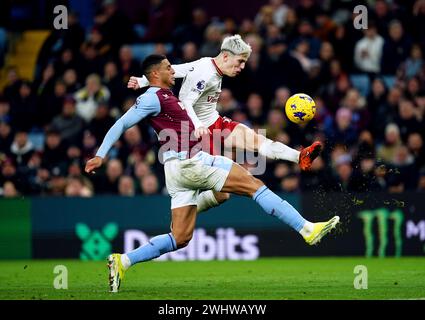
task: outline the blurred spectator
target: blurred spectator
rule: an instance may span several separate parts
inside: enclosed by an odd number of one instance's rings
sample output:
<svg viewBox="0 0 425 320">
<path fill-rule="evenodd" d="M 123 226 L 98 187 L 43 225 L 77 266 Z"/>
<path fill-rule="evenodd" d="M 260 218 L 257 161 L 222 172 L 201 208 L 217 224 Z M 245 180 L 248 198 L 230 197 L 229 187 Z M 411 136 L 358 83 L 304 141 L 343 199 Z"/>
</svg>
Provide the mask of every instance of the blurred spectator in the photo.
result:
<svg viewBox="0 0 425 320">
<path fill-rule="evenodd" d="M 309 54 L 310 50 L 309 43 L 306 41 L 299 41 L 295 48 L 292 52 L 292 56 L 296 59 L 298 60 L 304 71 L 311 78 L 314 73 L 317 73 L 320 64 L 318 60 L 309 58 Z"/>
<path fill-rule="evenodd" d="M 16 166 L 12 160 L 7 158 L 6 159 L 2 159 L 1 166 L 0 181 L 0 185 L 2 185 L 7 181 L 11 181 L 19 190 L 23 183 L 17 172 L 17 170 Z"/>
<path fill-rule="evenodd" d="M 89 182 L 85 181 L 83 177 L 79 176 L 72 176 L 67 178 L 66 182 L 65 191 L 65 196 L 70 197 L 89 197 L 93 196 L 93 191 L 91 187 L 90 186 Z"/>
<path fill-rule="evenodd" d="M 5 181 L 7 182 L 4 182 L 2 187 L 2 191 L 1 193 L 4 198 L 15 198 L 20 196 L 20 195 L 13 182 L 9 181 Z"/>
<path fill-rule="evenodd" d="M 425 170 L 423 170 L 425 169 L 421 170 L 418 181 L 417 190 L 423 192 L 425 192 Z"/>
<path fill-rule="evenodd" d="M 48 195 L 53 196 L 61 197 L 65 195 L 65 190 L 67 185 L 67 181 L 60 169 L 56 167 L 51 171 L 52 173 L 49 180 L 47 184 L 47 191 Z"/>
<path fill-rule="evenodd" d="M 159 185 L 158 180 L 156 176 L 152 174 L 148 174 L 140 180 L 140 185 L 142 194 L 145 195 L 153 195 L 158 193 L 159 191 Z"/>
<path fill-rule="evenodd" d="M 28 138 L 28 133 L 25 131 L 17 131 L 13 142 L 11 146 L 11 153 L 13 161 L 18 167 L 26 167 L 34 151 L 34 146 Z"/>
<path fill-rule="evenodd" d="M 152 172 L 149 166 L 146 162 L 140 161 L 136 163 L 134 167 L 134 173 L 135 177 L 139 180 L 143 179 L 144 177 L 150 174 L 152 174 Z"/>
<path fill-rule="evenodd" d="M 200 58 L 197 45 L 193 42 L 186 42 L 182 47 L 182 57 L 180 63 L 185 63 L 194 61 L 199 59 Z"/>
<path fill-rule="evenodd" d="M 114 62 L 110 61 L 105 64 L 104 68 L 103 77 L 103 83 L 108 89 L 111 95 L 110 98 L 110 105 L 114 107 L 120 107 L 125 97 L 126 91 L 126 86 L 124 85 L 123 78 L 118 72 L 117 66 Z"/>
<path fill-rule="evenodd" d="M 315 37 L 313 24 L 307 19 L 300 19 L 300 22 L 298 26 L 298 36 L 294 39 L 290 45 L 291 50 L 297 47 L 300 42 L 304 42 L 308 44 L 308 52 L 307 54 L 310 59 L 317 59 L 319 54 L 320 46 L 320 40 Z"/>
<path fill-rule="evenodd" d="M 77 72 L 76 74 L 76 69 L 68 69 L 64 72 L 63 79 L 64 84 L 65 82 L 66 88 L 66 93 L 70 94 L 75 92 L 82 87 L 78 81 Z"/>
<path fill-rule="evenodd" d="M 368 73 L 374 75 L 381 71 L 381 65 L 382 52 L 384 43 L 384 39 L 378 34 L 377 29 L 375 25 L 369 22 L 368 29 L 364 29 L 364 37 L 356 43 L 355 48 L 354 57 L 354 61 L 356 66 L 360 72 Z"/>
<path fill-rule="evenodd" d="M 205 39 L 204 43 L 200 48 L 199 52 L 201 56 L 206 57 L 213 57 L 217 56 L 220 52 L 221 44 L 223 38 L 222 31 L 221 27 L 215 24 L 210 24 L 207 28 L 205 32 Z"/>
<path fill-rule="evenodd" d="M 28 81 L 23 81 L 20 86 L 17 98 L 11 101 L 10 109 L 10 113 L 12 120 L 12 125 L 15 129 L 17 128 L 28 131 L 35 125 L 34 121 L 36 113 L 36 105 L 34 96 L 31 89 L 31 83 Z"/>
<path fill-rule="evenodd" d="M 74 56 L 76 55 L 71 48 L 66 48 L 66 49 L 62 51 L 60 58 L 60 59 L 55 62 L 54 67 L 57 75 L 62 76 L 63 76 L 65 71 L 69 69 L 74 69 L 78 67 L 77 64 L 77 58 Z"/>
<path fill-rule="evenodd" d="M 171 3 L 171 2 L 164 0 L 150 0 L 150 6 L 148 14 L 148 19 L 146 27 L 146 32 L 140 41 L 147 42 L 165 42 L 170 41 L 174 23 L 175 23 L 175 12 Z"/>
<path fill-rule="evenodd" d="M 105 60 L 109 55 L 109 53 L 111 49 L 111 44 L 106 42 L 105 37 L 97 26 L 94 26 L 91 30 L 86 41 L 81 45 L 81 52 L 85 52 L 88 47 L 92 47 L 95 51 L 96 58 L 99 59 Z M 67 68 L 72 67 L 71 65 Z"/>
<path fill-rule="evenodd" d="M 260 36 L 265 37 L 268 26 L 273 25 L 274 23 L 274 19 L 273 15 L 274 15 L 273 11 L 273 7 L 270 5 L 265 5 L 261 7 L 254 20 L 255 25 L 258 31 Z"/>
<path fill-rule="evenodd" d="M 407 147 L 408 147 L 411 154 L 413 155 L 416 167 L 417 169 L 424 168 L 425 170 L 425 151 L 424 147 L 423 138 L 420 134 L 416 132 L 412 132 L 408 137 L 407 142 Z"/>
<path fill-rule="evenodd" d="M 398 114 L 396 117 L 396 122 L 400 130 L 400 134 L 403 141 L 407 141 L 408 135 L 413 132 L 417 132 L 421 130 L 421 126 L 418 117 L 419 119 L 418 111 L 412 101 L 407 99 L 401 99 L 399 102 Z"/>
<path fill-rule="evenodd" d="M 82 158 L 84 162 L 88 161 L 91 158 L 95 156 L 97 149 L 99 146 L 95 136 L 88 130 L 85 130 L 83 134 L 82 149 L 81 147 Z"/>
<path fill-rule="evenodd" d="M 328 189 L 330 184 L 329 175 L 326 169 L 325 163 L 323 157 L 319 156 L 313 163 L 311 170 L 307 171 L 302 171 L 300 174 L 301 179 L 300 183 L 302 191 L 308 191 L 317 190 L 320 188 Z"/>
<path fill-rule="evenodd" d="M 316 15 L 320 10 L 317 3 L 313 0 L 302 0 L 298 2 L 298 6 L 296 8 L 297 16 L 301 19 L 305 19 L 309 21 L 310 23 L 314 23 Z"/>
<path fill-rule="evenodd" d="M 44 98 L 40 97 L 38 104 L 39 105 L 38 110 L 38 115 L 40 118 L 39 122 L 43 127 L 51 123 L 52 119 L 60 114 L 63 107 L 64 101 L 66 94 L 66 86 L 65 82 L 61 80 L 57 80 L 54 85 L 54 89 L 53 93 L 49 95 Z"/>
<path fill-rule="evenodd" d="M 121 161 L 116 159 L 112 159 L 107 162 L 106 169 L 106 174 L 104 175 L 96 176 L 94 181 L 95 191 L 98 194 L 118 194 L 118 182 L 123 173 L 123 167 Z"/>
<path fill-rule="evenodd" d="M 359 91 L 354 88 L 350 88 L 347 92 L 341 103 L 342 107 L 348 108 L 352 113 L 352 123 L 356 131 L 358 132 L 369 127 L 370 117 L 369 111 L 366 107 L 366 101 L 364 97 L 360 95 Z"/>
<path fill-rule="evenodd" d="M 128 82 L 129 78 L 133 75 L 137 75 L 141 73 L 140 64 L 139 66 L 140 63 L 133 58 L 133 55 L 131 47 L 127 45 L 125 45 L 120 48 L 119 53 L 119 58 L 117 64 L 118 69 L 119 73 L 122 78 L 122 83 L 125 84 Z"/>
<path fill-rule="evenodd" d="M 5 99 L 10 102 L 17 98 L 19 94 L 19 88 L 21 84 L 20 79 L 17 68 L 13 66 L 7 68 L 6 73 L 6 84 L 3 90 L 3 94 Z"/>
<path fill-rule="evenodd" d="M 6 100 L 1 100 L 0 98 L 0 122 L 8 122 L 8 124 L 11 120 L 10 114 L 10 105 L 8 101 Z"/>
<path fill-rule="evenodd" d="M 14 137 L 10 124 L 6 122 L 0 121 L 0 157 L 4 156 L 5 155 L 10 155 L 10 148 L 13 142 L 14 138 Z"/>
<path fill-rule="evenodd" d="M 64 99 L 62 113 L 54 118 L 51 124 L 50 129 L 60 132 L 61 138 L 62 141 L 68 144 L 77 144 L 81 142 L 83 130 L 85 126 L 84 120 L 76 114 L 76 100 L 72 96 L 68 96 Z"/>
<path fill-rule="evenodd" d="M 134 41 L 135 37 L 132 25 L 130 19 L 119 9 L 117 4 L 115 0 L 103 0 L 102 5 L 102 12 L 95 17 L 95 22 L 99 27 L 100 32 L 101 32 L 105 39 L 106 43 L 110 44 L 112 49 L 118 50 L 123 44 L 130 43 Z"/>
<path fill-rule="evenodd" d="M 192 10 L 192 19 L 189 25 L 185 25 L 178 27 L 174 33 L 173 42 L 180 44 L 184 43 L 193 42 L 198 48 L 203 42 L 205 31 L 208 25 L 209 21 L 207 13 L 204 9 L 197 7 Z"/>
<path fill-rule="evenodd" d="M 285 3 L 284 5 L 284 0 L 269 0 L 269 5 L 272 7 L 273 11 L 273 21 L 276 26 L 280 28 L 281 28 L 285 25 L 286 21 L 286 17 L 289 9 L 287 5 Z"/>
<path fill-rule="evenodd" d="M 418 169 L 415 164 L 414 159 L 408 148 L 404 145 L 401 145 L 397 150 L 395 156 L 393 160 L 393 165 L 394 163 L 396 169 L 395 171 L 400 173 L 406 189 L 415 189 L 417 185 L 418 173 Z"/>
<path fill-rule="evenodd" d="M 82 82 L 90 75 L 94 74 L 99 75 L 101 74 L 103 68 L 104 60 L 98 56 L 96 48 L 93 44 L 87 44 L 81 48 L 81 53 L 79 61 L 76 70 L 77 70 L 78 80 Z"/>
<path fill-rule="evenodd" d="M 294 173 L 291 173 L 287 175 L 281 180 L 280 186 L 282 191 L 286 193 L 295 193 L 300 192 L 300 180 L 299 176 Z"/>
<path fill-rule="evenodd" d="M 336 118 L 333 123 L 329 124 L 325 129 L 325 132 L 331 146 L 338 144 L 343 144 L 349 147 L 353 146 L 355 144 L 358 132 L 353 125 L 352 112 L 351 110 L 345 107 L 341 107 L 336 114 Z"/>
<path fill-rule="evenodd" d="M 150 149 L 150 144 L 144 141 L 139 126 L 133 126 L 127 130 L 124 134 L 123 144 L 119 151 L 118 156 L 123 163 L 128 162 L 129 164 L 133 164 L 144 160 Z"/>
<path fill-rule="evenodd" d="M 56 170 L 57 175 L 65 174 L 66 170 L 67 161 L 66 148 L 61 138 L 60 132 L 53 129 L 46 132 L 46 138 L 42 158 L 42 167 L 47 169 L 50 171 Z"/>
<path fill-rule="evenodd" d="M 248 98 L 246 105 L 248 118 L 251 123 L 255 125 L 262 125 L 265 123 L 266 117 L 266 113 L 264 109 L 263 108 L 263 100 L 261 96 L 257 93 L 251 93 Z"/>
<path fill-rule="evenodd" d="M 232 93 L 231 90 L 227 89 L 222 89 L 219 99 L 217 103 L 217 110 L 221 115 L 230 117 L 233 111 L 234 111 L 240 108 L 238 101 L 234 98 Z"/>
<path fill-rule="evenodd" d="M 272 109 L 268 114 L 267 122 L 266 127 L 267 137 L 272 140 L 275 140 L 276 136 L 282 131 L 285 122 L 284 118 L 283 113 L 281 110 L 277 109 Z"/>
<path fill-rule="evenodd" d="M 351 156 L 348 154 L 342 154 L 336 158 L 335 165 L 334 177 L 334 181 L 331 186 L 332 191 L 354 192 L 358 192 L 362 191 L 362 186 L 361 188 L 360 182 L 353 169 L 351 162 Z"/>
<path fill-rule="evenodd" d="M 401 140 L 399 127 L 395 123 L 391 123 L 386 126 L 385 131 L 385 139 L 384 143 L 377 147 L 377 157 L 379 161 L 383 161 L 386 163 L 391 163 L 399 146 L 402 144 Z"/>
<path fill-rule="evenodd" d="M 423 53 L 420 45 L 419 44 L 415 44 L 413 45 L 412 45 L 409 57 L 401 64 L 398 71 L 397 72 L 398 76 L 403 79 L 409 79 L 417 75 L 418 75 L 422 68 L 424 63 L 423 60 Z"/>
<path fill-rule="evenodd" d="M 93 134 L 97 142 L 101 142 L 109 129 L 110 129 L 115 122 L 115 119 L 110 116 L 110 112 L 109 107 L 106 103 L 102 102 L 99 104 L 94 117 L 91 121 L 88 126 L 88 130 Z"/>
<path fill-rule="evenodd" d="M 108 89 L 104 86 L 101 83 L 100 77 L 96 74 L 92 74 L 87 77 L 85 87 L 76 92 L 74 96 L 77 102 L 76 106 L 77 114 L 84 119 L 87 123 L 91 121 L 94 117 L 99 103 L 101 102 L 108 101 L 110 97 L 110 93 Z"/>
<path fill-rule="evenodd" d="M 122 176 L 119 178 L 118 191 L 119 195 L 131 197 L 135 195 L 135 187 L 133 178 L 130 176 Z"/>
<path fill-rule="evenodd" d="M 388 26 L 389 33 L 388 31 L 389 37 L 385 39 L 384 45 L 382 50 L 383 52 L 381 62 L 381 73 L 384 75 L 394 75 L 401 64 L 408 57 L 411 45 L 411 41 L 404 33 L 403 27 L 400 21 L 394 19 Z"/>
</svg>

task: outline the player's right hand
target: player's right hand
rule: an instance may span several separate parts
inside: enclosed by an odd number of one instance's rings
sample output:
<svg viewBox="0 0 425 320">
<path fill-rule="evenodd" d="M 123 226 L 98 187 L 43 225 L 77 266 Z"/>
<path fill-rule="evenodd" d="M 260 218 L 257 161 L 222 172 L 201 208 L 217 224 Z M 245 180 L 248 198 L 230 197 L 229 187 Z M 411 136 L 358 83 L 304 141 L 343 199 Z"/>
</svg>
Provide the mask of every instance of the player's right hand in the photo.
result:
<svg viewBox="0 0 425 320">
<path fill-rule="evenodd" d="M 96 172 L 93 170 L 99 168 L 102 164 L 103 161 L 101 157 L 97 156 L 95 156 L 95 157 L 87 161 L 85 168 L 85 172 L 94 174 Z"/>
<path fill-rule="evenodd" d="M 140 87 L 137 80 L 137 77 L 131 76 L 128 82 L 127 87 L 134 90 L 140 89 Z"/>
<path fill-rule="evenodd" d="M 209 129 L 205 127 L 202 126 L 200 127 L 196 129 L 195 128 L 194 134 L 197 139 L 198 139 L 203 136 L 205 135 L 209 135 L 211 133 Z"/>
</svg>

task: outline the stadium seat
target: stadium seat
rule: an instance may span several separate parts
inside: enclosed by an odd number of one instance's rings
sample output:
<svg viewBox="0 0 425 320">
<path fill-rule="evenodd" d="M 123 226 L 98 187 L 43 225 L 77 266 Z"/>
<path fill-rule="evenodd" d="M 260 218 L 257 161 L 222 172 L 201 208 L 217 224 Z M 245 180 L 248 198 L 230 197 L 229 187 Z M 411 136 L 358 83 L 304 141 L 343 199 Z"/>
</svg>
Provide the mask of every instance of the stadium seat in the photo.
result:
<svg viewBox="0 0 425 320">
<path fill-rule="evenodd" d="M 370 86 L 370 81 L 369 77 L 365 74 L 354 74 L 350 75 L 350 80 L 352 84 L 355 88 L 359 90 L 359 91 L 362 96 L 366 96 L 369 94 Z"/>
</svg>

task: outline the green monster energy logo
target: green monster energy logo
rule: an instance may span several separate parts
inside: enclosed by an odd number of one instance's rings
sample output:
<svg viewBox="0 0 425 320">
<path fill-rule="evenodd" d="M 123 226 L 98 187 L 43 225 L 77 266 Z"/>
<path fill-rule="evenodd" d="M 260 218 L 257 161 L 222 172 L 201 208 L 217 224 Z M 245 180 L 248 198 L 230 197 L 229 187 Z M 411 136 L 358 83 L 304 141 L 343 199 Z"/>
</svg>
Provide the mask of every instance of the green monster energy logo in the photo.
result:
<svg viewBox="0 0 425 320">
<path fill-rule="evenodd" d="M 402 231 L 401 229 L 404 218 L 403 212 L 399 209 L 391 212 L 384 208 L 374 210 L 367 210 L 359 212 L 357 215 L 363 222 L 363 231 L 366 247 L 365 257 L 373 257 L 375 237 L 373 226 L 373 223 L 376 217 L 378 225 L 379 244 L 378 253 L 378 257 L 385 257 L 389 239 L 388 231 L 389 227 L 389 220 L 393 220 L 393 233 L 395 248 L 395 256 L 399 258 L 402 254 Z"/>
<path fill-rule="evenodd" d="M 111 252 L 111 241 L 117 236 L 118 230 L 118 225 L 114 223 L 110 223 L 103 227 L 102 231 L 94 230 L 92 231 L 86 224 L 82 223 L 77 223 L 75 230 L 77 235 L 83 242 L 82 246 L 82 250 L 80 253 L 80 260 L 102 260 L 106 258 Z"/>
</svg>

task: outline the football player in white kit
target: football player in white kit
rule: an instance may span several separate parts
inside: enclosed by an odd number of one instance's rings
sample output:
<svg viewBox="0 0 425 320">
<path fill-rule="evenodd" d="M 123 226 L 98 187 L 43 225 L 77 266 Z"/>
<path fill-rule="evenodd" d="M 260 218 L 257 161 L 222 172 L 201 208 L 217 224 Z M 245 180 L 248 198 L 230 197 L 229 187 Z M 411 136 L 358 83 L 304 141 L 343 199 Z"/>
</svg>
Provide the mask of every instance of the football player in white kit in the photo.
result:
<svg viewBox="0 0 425 320">
<path fill-rule="evenodd" d="M 302 170 L 309 170 L 314 159 L 320 154 L 323 145 L 317 140 L 310 146 L 299 151 L 291 148 L 281 142 L 273 141 L 257 133 L 245 125 L 225 117 L 220 116 L 216 108 L 221 91 L 222 76 L 235 77 L 243 70 L 252 50 L 250 46 L 238 34 L 224 38 L 219 55 L 213 58 L 205 57 L 193 62 L 172 66 L 175 71 L 175 78 L 184 78 L 179 94 L 179 99 L 184 105 L 187 112 L 195 126 L 195 136 L 199 137 L 206 134 L 210 134 L 210 154 L 215 155 L 221 154 L 221 144 L 227 149 L 234 148 L 251 152 L 257 152 L 261 155 L 274 160 L 287 160 L 298 164 Z M 198 213 L 220 204 L 229 198 L 228 194 L 215 192 L 210 190 L 202 193 L 199 198 Z M 149 86 L 149 82 L 145 76 L 139 78 L 132 76 L 128 83 L 128 88 L 137 89 Z M 218 143 L 216 137 L 220 137 Z"/>
</svg>

